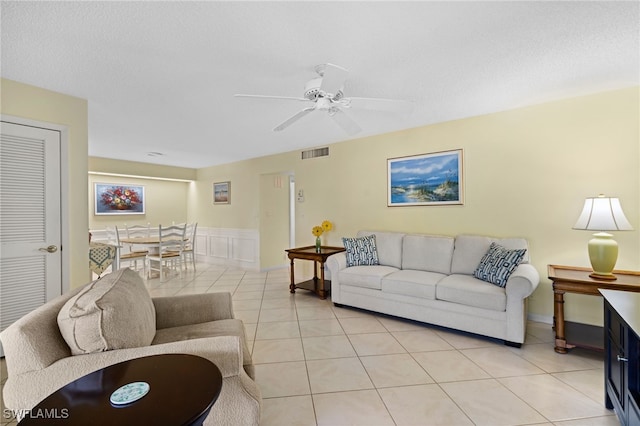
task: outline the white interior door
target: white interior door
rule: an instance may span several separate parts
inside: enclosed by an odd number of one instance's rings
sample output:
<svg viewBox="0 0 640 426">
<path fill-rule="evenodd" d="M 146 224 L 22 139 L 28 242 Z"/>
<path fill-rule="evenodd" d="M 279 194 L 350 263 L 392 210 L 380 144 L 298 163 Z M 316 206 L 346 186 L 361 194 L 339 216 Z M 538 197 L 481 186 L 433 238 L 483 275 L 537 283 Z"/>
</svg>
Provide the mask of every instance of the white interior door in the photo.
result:
<svg viewBox="0 0 640 426">
<path fill-rule="evenodd" d="M 285 250 L 289 247 L 289 175 L 285 172 L 260 175 L 260 267 L 264 270 L 285 267 L 288 263 Z"/>
<path fill-rule="evenodd" d="M 22 316 L 62 293 L 61 220 L 61 185 L 60 162 L 61 136 L 59 131 L 23 125 L 1 121 L 0 127 L 0 331 Z"/>
</svg>

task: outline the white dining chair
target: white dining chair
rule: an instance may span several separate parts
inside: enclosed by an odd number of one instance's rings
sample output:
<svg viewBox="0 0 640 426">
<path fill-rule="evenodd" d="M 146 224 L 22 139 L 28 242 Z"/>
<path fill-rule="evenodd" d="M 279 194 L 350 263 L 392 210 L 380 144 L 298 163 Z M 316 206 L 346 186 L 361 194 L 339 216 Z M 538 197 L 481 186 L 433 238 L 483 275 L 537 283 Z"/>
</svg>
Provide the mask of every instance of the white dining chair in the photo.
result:
<svg viewBox="0 0 640 426">
<path fill-rule="evenodd" d="M 146 276 L 146 260 L 147 250 L 141 251 L 142 250 L 132 251 L 131 252 L 130 245 L 126 245 L 130 248 L 124 247 L 120 241 L 120 231 L 117 226 L 112 227 L 108 226 L 105 228 L 109 242 L 117 247 L 116 254 L 117 262 L 115 263 L 121 267 L 123 262 L 127 262 L 129 268 L 138 271 L 138 261 L 142 263 L 143 276 Z"/>
<path fill-rule="evenodd" d="M 150 222 L 145 225 L 129 225 L 125 223 L 125 227 L 126 233 L 127 238 L 135 238 L 140 237 L 147 238 L 151 236 L 151 231 Z M 133 245 L 129 245 L 129 252 L 146 252 L 146 250 L 136 249 Z"/>
<path fill-rule="evenodd" d="M 181 278 L 182 274 L 183 253 L 185 241 L 186 226 L 181 226 L 175 225 L 164 227 L 159 224 L 158 231 L 158 253 L 147 253 L 146 258 L 148 276 L 150 279 L 152 271 L 159 271 L 160 281 L 164 283 L 165 273 L 165 268 L 176 270 Z"/>
<path fill-rule="evenodd" d="M 195 250 L 196 244 L 197 222 L 193 222 L 186 225 L 186 239 L 183 252 L 183 262 L 186 271 L 189 260 L 190 260 L 193 266 L 194 272 L 196 269 Z"/>
</svg>

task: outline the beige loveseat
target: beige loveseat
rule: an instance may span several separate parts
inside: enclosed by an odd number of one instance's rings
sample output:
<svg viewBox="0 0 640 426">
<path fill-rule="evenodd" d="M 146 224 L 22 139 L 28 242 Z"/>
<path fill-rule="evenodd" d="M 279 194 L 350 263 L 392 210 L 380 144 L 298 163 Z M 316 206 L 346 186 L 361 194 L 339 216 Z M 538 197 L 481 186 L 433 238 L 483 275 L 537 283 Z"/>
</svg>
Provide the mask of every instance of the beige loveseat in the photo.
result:
<svg viewBox="0 0 640 426">
<path fill-rule="evenodd" d="M 331 298 L 335 304 L 360 308 L 500 339 L 509 345 L 519 347 L 525 340 L 527 313 L 526 301 L 539 285 L 539 274 L 529 262 L 528 243 L 524 238 L 494 238 L 486 236 L 462 235 L 456 237 L 372 231 L 359 231 L 358 238 L 348 239 L 359 243 L 361 248 L 355 263 L 374 263 L 367 265 L 348 266 L 348 256 L 358 250 L 351 250 L 331 256 L 326 263 L 331 275 Z M 515 261 L 508 260 L 504 255 L 518 257 Z M 501 271 L 503 266 L 509 266 L 510 272 Z M 498 248 L 491 252 L 492 242 Z M 481 264 L 487 265 L 484 269 L 479 269 Z"/>
<path fill-rule="evenodd" d="M 221 394 L 205 421 L 204 425 L 258 425 L 260 419 L 261 393 L 254 379 L 254 370 L 246 341 L 243 323 L 233 316 L 232 301 L 230 293 L 216 293 L 157 298 L 150 298 L 139 275 L 128 269 L 122 269 L 52 300 L 19 320 L 0 333 L 0 338 L 5 353 L 8 375 L 3 394 L 6 407 L 12 410 L 29 410 L 59 388 L 76 379 L 101 368 L 123 361 L 144 356 L 169 353 L 184 353 L 200 356 L 214 362 L 223 374 L 223 384 Z M 93 293 L 99 294 L 89 304 L 86 299 Z M 101 329 L 96 331 L 93 320 L 100 324 Z"/>
</svg>

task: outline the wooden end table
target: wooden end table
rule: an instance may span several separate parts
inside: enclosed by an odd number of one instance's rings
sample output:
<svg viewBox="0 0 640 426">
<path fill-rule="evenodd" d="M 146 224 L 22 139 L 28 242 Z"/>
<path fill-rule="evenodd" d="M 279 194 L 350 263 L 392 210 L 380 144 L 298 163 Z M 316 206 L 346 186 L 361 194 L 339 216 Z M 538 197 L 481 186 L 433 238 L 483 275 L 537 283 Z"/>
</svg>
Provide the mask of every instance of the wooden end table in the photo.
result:
<svg viewBox="0 0 640 426">
<path fill-rule="evenodd" d="M 201 425 L 219 396 L 222 386 L 222 376 L 216 365 L 207 359 L 198 356 L 185 354 L 162 354 L 133 359 L 109 366 L 86 375 L 66 385 L 43 400 L 35 407 L 19 422 L 19 426 L 53 424 L 76 425 L 86 426 L 91 424 L 112 425 Z M 116 390 L 126 384 L 140 381 L 147 382 L 150 387 L 149 392 L 140 399 L 125 405 L 117 406 L 110 403 L 110 396 Z"/>
<path fill-rule="evenodd" d="M 548 265 L 548 278 L 552 281 L 552 285 L 554 293 L 554 309 L 555 351 L 559 353 L 567 353 L 568 349 L 573 348 L 579 344 L 568 344 L 565 334 L 564 303 L 564 294 L 567 292 L 581 294 L 601 296 L 598 289 L 607 289 L 636 292 L 640 292 L 640 272 L 616 270 L 613 271 L 617 278 L 616 280 L 606 280 L 594 279 L 588 275 L 592 272 L 591 268 L 576 267 L 570 266 Z"/>
<path fill-rule="evenodd" d="M 304 247 L 289 249 L 285 250 L 288 254 L 290 261 L 290 293 L 295 293 L 295 288 L 300 288 L 315 292 L 321 299 L 325 299 L 330 291 L 330 281 L 324 279 L 324 264 L 329 256 L 341 252 L 345 252 L 345 247 L 322 246 L 318 253 L 315 246 L 306 246 Z M 294 274 L 294 259 L 310 260 L 314 262 L 314 278 L 301 283 L 296 284 Z M 318 277 L 318 266 L 320 270 L 320 277 Z"/>
</svg>

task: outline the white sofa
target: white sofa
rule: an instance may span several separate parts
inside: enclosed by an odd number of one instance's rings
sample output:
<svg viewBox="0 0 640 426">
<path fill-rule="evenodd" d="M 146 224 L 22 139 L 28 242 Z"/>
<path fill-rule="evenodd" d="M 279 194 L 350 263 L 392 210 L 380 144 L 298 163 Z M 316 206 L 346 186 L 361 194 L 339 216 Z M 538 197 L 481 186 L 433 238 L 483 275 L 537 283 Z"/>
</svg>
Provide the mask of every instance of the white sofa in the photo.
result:
<svg viewBox="0 0 640 426">
<path fill-rule="evenodd" d="M 539 273 L 529 262 L 528 242 L 521 238 L 498 239 L 484 236 L 462 235 L 455 237 L 372 231 L 359 231 L 358 237 L 374 235 L 380 265 L 347 266 L 346 253 L 340 253 L 329 257 L 326 263 L 331 275 L 331 296 L 335 306 L 345 305 L 505 340 L 505 344 L 518 347 L 524 342 L 526 329 L 526 298 L 535 291 L 539 283 Z M 506 249 L 527 249 L 520 263 L 510 276 L 503 287 L 475 278 L 473 274 L 493 241 Z"/>
</svg>

